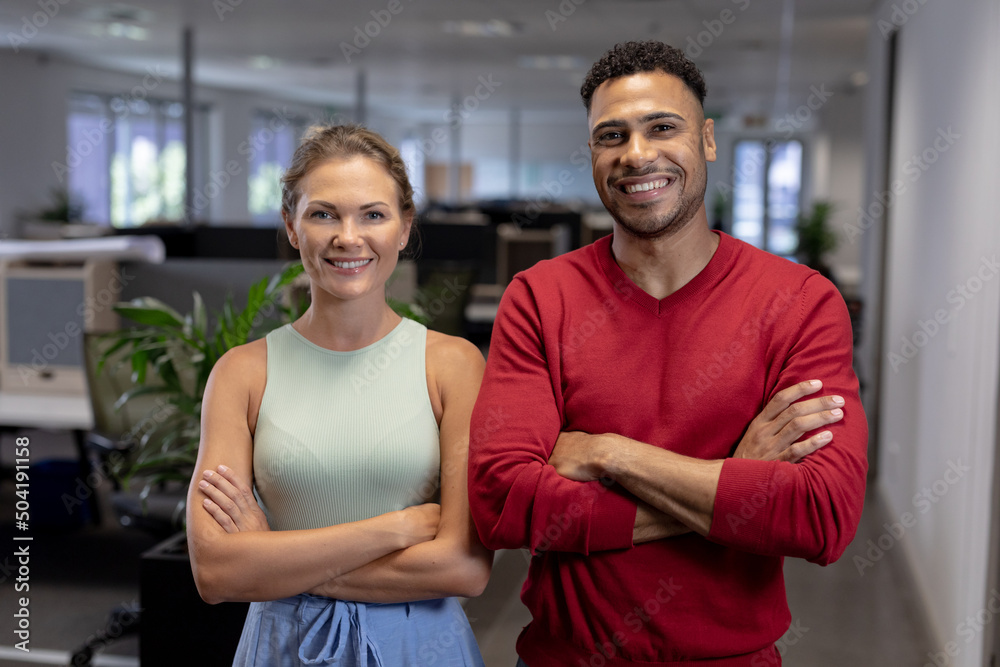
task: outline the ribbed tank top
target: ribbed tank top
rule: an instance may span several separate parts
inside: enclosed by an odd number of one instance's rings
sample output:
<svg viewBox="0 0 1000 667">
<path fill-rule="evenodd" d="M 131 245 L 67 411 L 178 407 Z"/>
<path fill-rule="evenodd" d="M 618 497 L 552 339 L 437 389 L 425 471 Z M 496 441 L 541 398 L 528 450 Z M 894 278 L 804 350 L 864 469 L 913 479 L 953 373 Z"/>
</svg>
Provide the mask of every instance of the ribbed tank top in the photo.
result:
<svg viewBox="0 0 1000 667">
<path fill-rule="evenodd" d="M 288 324 L 267 334 L 267 378 L 256 427 L 253 450 L 255 492 L 273 530 L 318 528 L 360 520 L 424 502 L 435 496 L 439 481 L 440 460 L 439 431 L 428 393 L 425 367 L 426 327 L 406 318 L 386 336 L 365 348 L 347 352 L 327 350 L 309 341 Z"/>
</svg>

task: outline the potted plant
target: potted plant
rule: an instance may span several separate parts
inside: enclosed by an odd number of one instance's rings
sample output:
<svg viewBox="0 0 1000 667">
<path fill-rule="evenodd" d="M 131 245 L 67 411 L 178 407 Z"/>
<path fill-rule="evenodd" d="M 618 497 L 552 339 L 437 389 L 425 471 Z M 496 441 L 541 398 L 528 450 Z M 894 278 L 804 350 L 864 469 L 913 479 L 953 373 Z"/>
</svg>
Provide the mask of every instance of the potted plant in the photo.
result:
<svg viewBox="0 0 1000 667">
<path fill-rule="evenodd" d="M 838 244 L 839 240 L 836 234 L 828 225 L 829 219 L 834 209 L 834 205 L 828 201 L 815 201 L 809 214 L 800 214 L 796 227 L 798 238 L 798 244 L 796 254 L 800 261 L 810 267 L 815 269 L 829 279 L 834 280 L 832 271 L 824 260 L 825 255 L 835 250 Z"/>
<path fill-rule="evenodd" d="M 148 524 L 170 525 L 182 516 L 184 492 L 194 471 L 199 446 L 202 397 L 213 366 L 226 351 L 261 335 L 300 314 L 309 303 L 301 298 L 289 305 L 282 305 L 284 291 L 304 270 L 299 262 L 270 278 L 264 278 L 249 289 L 246 306 L 237 313 L 230 295 L 221 312 L 211 319 L 200 294 L 194 292 L 192 310 L 184 315 L 157 299 L 145 297 L 115 306 L 116 312 L 136 325 L 107 335 L 98 370 L 110 363 L 124 363 L 131 367 L 132 386 L 117 399 L 116 407 L 142 402 L 143 397 L 157 397 L 142 420 L 130 433 L 132 442 L 115 474 L 123 487 L 141 485 L 141 507 L 134 510 L 140 522 L 148 509 L 165 507 L 167 515 L 158 521 L 149 518 Z M 210 664 L 231 660 L 249 604 L 234 603 L 212 606 L 201 601 L 194 583 L 183 530 L 144 553 L 140 568 L 140 592 L 143 609 L 139 630 L 142 665 L 172 665 L 187 657 Z"/>
</svg>

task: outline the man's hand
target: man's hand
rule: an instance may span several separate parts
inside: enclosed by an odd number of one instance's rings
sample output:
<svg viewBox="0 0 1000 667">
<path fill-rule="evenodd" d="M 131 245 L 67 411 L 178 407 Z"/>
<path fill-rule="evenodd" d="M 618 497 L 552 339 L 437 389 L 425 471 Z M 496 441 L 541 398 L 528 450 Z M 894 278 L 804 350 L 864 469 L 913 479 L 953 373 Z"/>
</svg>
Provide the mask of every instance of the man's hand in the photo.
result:
<svg viewBox="0 0 1000 667">
<path fill-rule="evenodd" d="M 593 435 L 582 432 L 574 431 L 560 433 L 548 461 L 560 475 L 572 480 L 584 482 L 600 479 L 604 473 L 602 462 L 614 436 L 613 434 Z"/>
<path fill-rule="evenodd" d="M 764 409 L 751 423 L 732 457 L 737 458 L 797 462 L 832 441 L 832 432 L 825 431 L 800 441 L 797 440 L 805 433 L 842 419 L 844 400 L 839 396 L 828 396 L 807 400 L 801 399 L 820 390 L 822 384 L 818 379 L 794 385 L 777 393 Z"/>
<path fill-rule="evenodd" d="M 204 507 L 227 533 L 258 531 L 270 531 L 269 525 L 248 484 L 236 476 L 230 468 L 221 464 L 216 471 L 208 470 L 204 471 L 198 486 L 207 497 L 203 502 Z"/>
</svg>

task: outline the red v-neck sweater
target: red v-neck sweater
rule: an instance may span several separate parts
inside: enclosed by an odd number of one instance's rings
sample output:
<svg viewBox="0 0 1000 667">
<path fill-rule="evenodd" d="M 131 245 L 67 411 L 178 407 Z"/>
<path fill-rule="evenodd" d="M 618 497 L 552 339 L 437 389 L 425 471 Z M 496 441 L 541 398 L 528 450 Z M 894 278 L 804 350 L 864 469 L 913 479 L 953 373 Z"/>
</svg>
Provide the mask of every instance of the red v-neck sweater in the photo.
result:
<svg viewBox="0 0 1000 667">
<path fill-rule="evenodd" d="M 852 366 L 852 335 L 844 301 L 831 283 L 813 271 L 721 234 L 720 245 L 707 266 L 683 288 L 659 301 L 639 289 L 613 260 L 609 237 L 520 273 L 505 291 L 495 325 L 484 379 L 472 420 L 469 477 L 471 509 L 480 537 L 492 549 L 529 547 L 534 555 L 521 597 L 534 618 L 518 638 L 518 652 L 530 667 L 645 664 L 650 665 L 780 665 L 774 644 L 790 624 L 782 573 L 782 556 L 795 556 L 826 565 L 840 556 L 855 534 L 863 503 L 866 473 L 867 427 Z M 636 499 L 619 486 L 562 479 L 547 461 L 560 430 L 619 434 L 691 457 L 724 459 L 709 537 L 693 534 L 632 546 Z M 845 397 L 845 418 L 830 427 L 834 441 L 798 464 L 729 459 L 751 421 L 780 389 L 816 377 L 825 383 L 821 394 Z"/>
</svg>

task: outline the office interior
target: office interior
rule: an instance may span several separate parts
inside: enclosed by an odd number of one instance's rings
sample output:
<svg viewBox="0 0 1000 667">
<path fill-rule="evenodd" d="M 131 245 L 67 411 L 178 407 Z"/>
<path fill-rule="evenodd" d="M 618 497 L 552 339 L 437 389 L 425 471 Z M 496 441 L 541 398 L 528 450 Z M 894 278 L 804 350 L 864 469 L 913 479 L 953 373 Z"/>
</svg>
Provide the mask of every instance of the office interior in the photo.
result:
<svg viewBox="0 0 1000 667">
<path fill-rule="evenodd" d="M 120 300 L 153 295 L 185 313 L 198 289 L 212 311 L 295 257 L 281 244 L 275 185 L 300 133 L 313 122 L 363 122 L 400 148 L 417 191 L 424 246 L 399 285 L 404 300 L 445 279 L 472 285 L 437 324 L 488 347 L 490 314 L 510 275 L 537 260 L 575 248 L 611 231 L 591 179 L 585 113 L 577 91 L 590 64 L 619 40 L 658 39 L 684 49 L 706 75 L 706 114 L 715 119 L 718 159 L 708 167 L 706 206 L 711 225 L 796 262 L 794 221 L 819 201 L 834 204 L 828 223 L 839 241 L 826 263 L 855 315 L 855 362 L 870 429 L 870 480 L 862 527 L 841 560 L 825 569 L 788 558 L 785 571 L 793 622 L 780 647 L 786 665 L 994 666 L 1000 653 L 1000 499 L 997 482 L 1000 309 L 1000 191 L 994 183 L 1000 171 L 1000 5 L 994 0 L 707 0 L 587 0 L 484 2 L 393 0 L 356 3 L 51 0 L 0 3 L 0 156 L 0 245 L 34 237 L 102 233 L 125 237 L 158 236 L 166 252 L 162 263 L 129 258 L 117 264 Z M 44 420 L 18 423 L 45 387 L 18 392 L 16 364 L 4 355 L 2 475 L 0 665 L 67 664 L 71 651 L 103 629 L 112 607 L 140 607 L 140 556 L 163 536 L 117 520 L 111 479 L 96 484 L 86 518 L 73 525 L 40 526 L 33 543 L 32 655 L 17 650 L 14 580 L 15 442 L 30 437 L 34 460 L 76 460 L 81 454 L 72 435 L 80 402 L 57 402 L 85 385 L 57 388 Z M 528 618 L 517 597 L 529 559 L 515 550 L 498 554 L 490 587 L 465 606 L 489 667 L 515 664 L 514 640 Z M 139 665 L 140 637 L 119 624 L 119 635 L 100 644 L 93 664 Z M 40 220 L 61 204 L 59 192 L 70 192 L 78 223 L 62 227 Z M 12 341 L 18 313 L 6 311 L 0 336 Z M 4 272 L 23 270 L 16 258 L 3 257 Z M 50 343 L 43 326 L 31 350 Z"/>
</svg>

